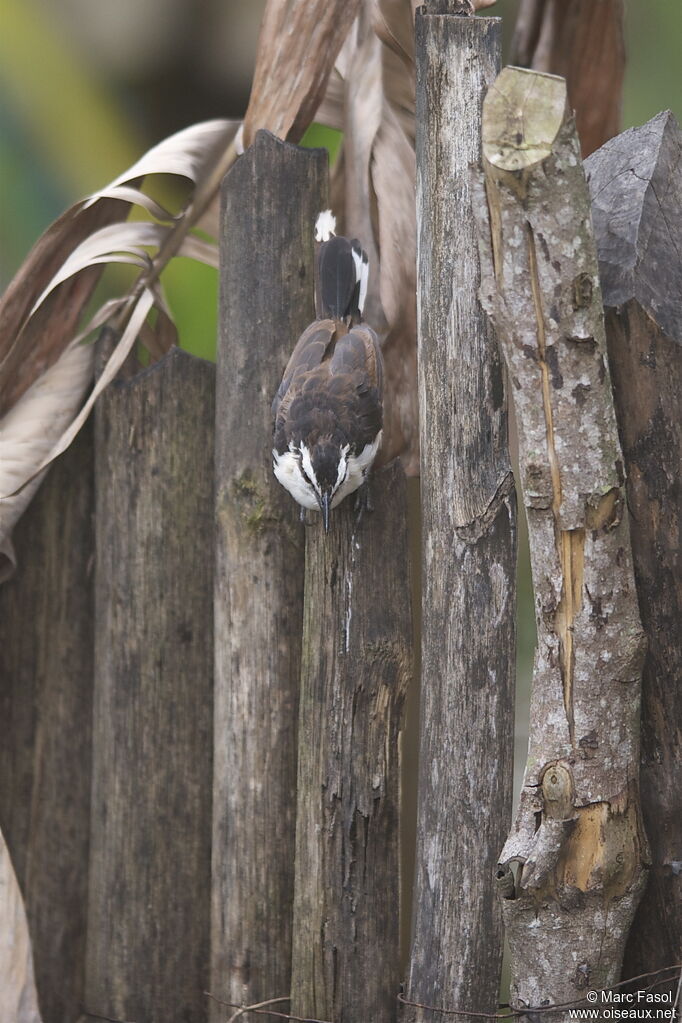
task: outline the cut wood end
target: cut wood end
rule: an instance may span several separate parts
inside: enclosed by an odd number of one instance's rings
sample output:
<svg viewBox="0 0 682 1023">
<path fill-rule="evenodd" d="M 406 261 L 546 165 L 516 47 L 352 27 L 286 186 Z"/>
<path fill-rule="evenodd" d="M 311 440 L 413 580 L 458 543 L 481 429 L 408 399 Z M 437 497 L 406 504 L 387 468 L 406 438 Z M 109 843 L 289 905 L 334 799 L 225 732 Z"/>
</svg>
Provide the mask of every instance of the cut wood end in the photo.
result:
<svg viewBox="0 0 682 1023">
<path fill-rule="evenodd" d="M 541 162 L 549 156 L 567 112 L 567 93 L 565 80 L 557 76 L 519 68 L 505 67 L 488 91 L 484 101 L 482 127 L 484 160 L 496 168 L 506 171 L 520 171 Z"/>
</svg>

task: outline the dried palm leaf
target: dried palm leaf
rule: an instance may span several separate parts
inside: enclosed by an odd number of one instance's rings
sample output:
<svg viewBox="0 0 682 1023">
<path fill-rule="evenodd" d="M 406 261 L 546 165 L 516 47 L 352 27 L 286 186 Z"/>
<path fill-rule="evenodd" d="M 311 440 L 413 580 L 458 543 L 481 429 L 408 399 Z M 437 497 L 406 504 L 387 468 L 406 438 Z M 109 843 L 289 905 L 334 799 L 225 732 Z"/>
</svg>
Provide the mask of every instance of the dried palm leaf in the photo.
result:
<svg viewBox="0 0 682 1023">
<path fill-rule="evenodd" d="M 9 495 L 25 484 L 29 475 L 34 477 L 21 493 L 0 501 L 0 582 L 9 577 L 15 565 L 15 559 L 10 537 L 12 529 L 41 482 L 42 474 L 34 475 L 49 454 L 56 439 L 69 424 L 78 410 L 92 374 L 94 347 L 76 343 L 69 346 L 55 363 L 35 381 L 0 421 L 0 493 Z"/>
<path fill-rule="evenodd" d="M 8 575 L 13 564 L 10 531 L 31 499 L 49 462 L 66 448 L 80 428 L 99 393 L 114 376 L 133 347 L 152 307 L 157 306 L 156 323 L 144 331 L 152 358 L 157 358 L 178 339 L 157 278 L 172 255 L 185 255 L 217 266 L 217 246 L 192 234 L 191 229 L 208 204 L 235 155 L 233 141 L 239 124 L 228 121 L 211 121 L 186 129 L 157 145 L 107 186 L 68 210 L 39 240 L 0 303 L 0 415 L 0 555 L 0 574 Z M 111 263 L 129 263 L 141 271 L 129 294 L 104 304 L 79 331 L 79 321 L 102 268 Z M 179 175 L 194 185 L 192 200 L 182 211 L 169 212 L 139 189 L 139 180 L 158 173 Z M 93 352 L 77 343 L 113 317 L 120 340 L 91 395 L 77 416 L 92 376 Z M 127 216 L 132 203 L 140 206 L 162 223 L 143 221 L 116 223 Z"/>
<path fill-rule="evenodd" d="M 311 121 L 322 99 L 335 60 L 359 8 L 360 0 L 269 0 L 261 24 L 252 90 L 244 124 L 244 145 L 250 145 L 258 128 L 266 128 L 281 138 L 298 142 Z"/>
<path fill-rule="evenodd" d="M 0 1019 L 17 1023 L 41 1023 L 34 975 L 32 953 L 25 911 L 19 886 L 5 841 L 0 832 L 0 920 L 3 924 L 0 928 Z"/>
</svg>

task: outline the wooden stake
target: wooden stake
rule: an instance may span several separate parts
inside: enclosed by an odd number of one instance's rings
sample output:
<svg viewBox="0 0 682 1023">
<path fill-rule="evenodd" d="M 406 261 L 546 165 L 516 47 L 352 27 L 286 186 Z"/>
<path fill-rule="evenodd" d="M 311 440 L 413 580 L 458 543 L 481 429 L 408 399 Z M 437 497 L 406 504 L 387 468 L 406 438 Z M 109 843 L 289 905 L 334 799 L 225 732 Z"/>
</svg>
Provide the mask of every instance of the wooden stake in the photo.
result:
<svg viewBox="0 0 682 1023">
<path fill-rule="evenodd" d="M 469 182 L 470 164 L 480 158 L 480 119 L 484 91 L 499 70 L 500 21 L 430 12 L 417 13 L 417 169 L 419 362 L 422 512 L 422 685 L 419 794 L 413 939 L 407 996 L 412 1001 L 491 1012 L 497 1006 L 502 950 L 501 920 L 494 887 L 494 867 L 511 812 L 515 651 L 515 498 L 507 448 L 507 421 L 502 364 L 493 335 L 478 300 L 479 261 Z"/>
<path fill-rule="evenodd" d="M 607 988 L 618 979 L 625 941 L 645 879 L 646 844 L 640 821 L 638 791 L 640 682 L 644 645 L 636 601 L 628 523 L 624 510 L 624 474 L 606 361 L 604 325 L 589 200 L 574 123 L 567 103 L 565 81 L 556 77 L 507 68 L 485 98 L 483 118 L 483 162 L 485 178 L 476 182 L 482 265 L 481 293 L 503 345 L 518 422 L 521 478 L 528 519 L 538 635 L 532 691 L 529 754 L 517 818 L 500 857 L 500 877 L 512 972 L 511 1000 L 514 1008 L 579 1000 L 587 989 Z"/>
<path fill-rule="evenodd" d="M 399 970 L 399 774 L 398 738 L 406 689 L 411 672 L 411 627 L 405 482 L 401 466 L 393 462 L 373 479 L 374 511 L 364 513 L 359 526 L 352 499 L 333 511 L 329 535 L 313 525 L 307 534 L 305 601 L 300 716 L 294 936 L 291 1011 L 298 1016 L 352 1023 L 362 1020 L 390 1023 L 395 1017 Z"/>
<path fill-rule="evenodd" d="M 627 476 L 627 495 L 639 605 L 648 644 L 643 679 L 641 783 L 643 815 L 652 855 L 649 885 L 637 913 L 628 943 L 623 976 L 632 976 L 678 962 L 682 941 L 682 888 L 679 877 L 682 842 L 682 747 L 679 740 L 682 717 L 682 493 L 679 474 L 682 463 L 682 211 L 682 132 L 673 114 L 667 112 L 613 140 L 586 162 L 606 316 L 606 332 L 616 411 Z"/>
<path fill-rule="evenodd" d="M 96 418 L 96 598 L 91 867 L 88 921 L 85 1009 L 94 1016 L 159 1023 L 202 1023 L 206 1018 L 204 989 L 208 986 L 209 929 L 212 687 L 212 569 L 214 366 L 174 348 L 162 360 L 127 382 L 114 382 L 99 399 Z"/>
<path fill-rule="evenodd" d="M 211 993 L 238 1006 L 288 994 L 290 980 L 296 800 L 296 742 L 303 597 L 304 539 L 297 505 L 273 477 L 271 403 L 296 339 L 314 317 L 313 258 L 315 217 L 327 204 L 327 159 L 324 150 L 303 150 L 259 131 L 254 144 L 226 176 L 222 192 L 221 281 L 216 423 L 215 742 Z M 211 1010 L 216 1021 L 225 1019 L 218 1003 Z"/>
<path fill-rule="evenodd" d="M 36 982 L 45 1022 L 75 1020 L 82 1006 L 86 924 L 92 740 L 94 503 L 92 430 L 86 426 L 70 450 L 54 464 L 35 499 L 15 529 L 14 542 L 18 560 L 17 574 L 0 588 L 0 820 L 24 897 L 32 942 Z"/>
</svg>

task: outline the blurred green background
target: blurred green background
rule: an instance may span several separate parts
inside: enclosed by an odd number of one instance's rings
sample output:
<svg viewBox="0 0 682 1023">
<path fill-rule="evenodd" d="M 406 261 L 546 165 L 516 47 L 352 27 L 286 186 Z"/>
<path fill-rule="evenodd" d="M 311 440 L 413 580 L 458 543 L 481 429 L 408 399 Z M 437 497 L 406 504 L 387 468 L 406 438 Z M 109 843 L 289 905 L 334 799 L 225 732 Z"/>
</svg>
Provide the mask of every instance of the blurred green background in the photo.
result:
<svg viewBox="0 0 682 1023">
<path fill-rule="evenodd" d="M 246 108 L 263 0 L 88 0 L 0 0 L 0 289 L 7 284 L 38 234 L 72 202 L 107 182 L 156 141 L 182 127 L 210 117 L 240 117 Z M 626 0 L 628 61 L 623 126 L 639 124 L 668 106 L 682 116 L 682 65 L 679 56 L 682 33 L 682 4 L 677 0 Z M 171 265 L 164 278 L 184 346 L 210 358 L 215 346 L 216 273 L 187 259 Z M 488 13 L 503 17 L 508 47 L 518 0 L 500 0 Z"/>
<path fill-rule="evenodd" d="M 215 117 L 240 117 L 246 108 L 263 0 L 68 0 L 0 0 L 0 290 L 7 284 L 41 231 L 73 201 L 107 183 L 159 139 L 193 122 Z M 625 85 L 623 127 L 640 124 L 667 107 L 682 117 L 682 2 L 678 0 L 626 0 L 628 67 Z M 204 357 L 213 357 L 215 349 L 217 291 L 216 271 L 185 259 L 174 261 L 163 277 L 184 347 Z M 517 737 L 517 766 L 525 759 L 527 705 L 534 632 L 527 546 L 522 532 L 519 575 L 522 603 L 519 625 L 519 707 Z M 486 13 L 503 17 L 508 51 L 518 0 L 502 0 Z"/>
</svg>

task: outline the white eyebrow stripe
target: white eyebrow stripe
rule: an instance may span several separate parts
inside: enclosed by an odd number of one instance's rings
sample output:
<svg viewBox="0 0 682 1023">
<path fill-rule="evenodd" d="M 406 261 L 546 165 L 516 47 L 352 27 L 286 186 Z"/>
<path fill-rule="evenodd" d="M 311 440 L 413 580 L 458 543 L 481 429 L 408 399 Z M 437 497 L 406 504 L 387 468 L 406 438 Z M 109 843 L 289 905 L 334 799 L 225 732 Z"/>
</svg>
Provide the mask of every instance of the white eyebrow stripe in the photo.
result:
<svg viewBox="0 0 682 1023">
<path fill-rule="evenodd" d="M 315 473 L 312 465 L 310 453 L 306 446 L 302 443 L 300 448 L 302 468 L 313 485 L 318 494 L 320 493 L 320 488 L 316 479 Z"/>
<path fill-rule="evenodd" d="M 345 479 L 347 471 L 347 455 L 350 449 L 350 445 L 346 445 L 341 449 L 337 475 L 337 479 L 332 492 L 336 492 Z"/>
</svg>

